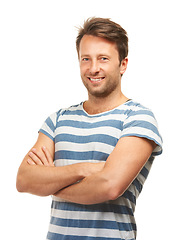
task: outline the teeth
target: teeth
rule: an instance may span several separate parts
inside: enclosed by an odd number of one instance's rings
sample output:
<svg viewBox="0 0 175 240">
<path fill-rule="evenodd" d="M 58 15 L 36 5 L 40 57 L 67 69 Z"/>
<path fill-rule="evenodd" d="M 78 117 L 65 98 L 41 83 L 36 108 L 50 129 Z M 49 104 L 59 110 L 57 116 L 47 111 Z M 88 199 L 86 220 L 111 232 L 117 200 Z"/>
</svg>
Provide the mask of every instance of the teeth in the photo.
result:
<svg viewBox="0 0 175 240">
<path fill-rule="evenodd" d="M 90 80 L 96 82 L 102 80 L 104 78 L 99 78 L 93 79 L 95 78 L 89 78 Z"/>
</svg>

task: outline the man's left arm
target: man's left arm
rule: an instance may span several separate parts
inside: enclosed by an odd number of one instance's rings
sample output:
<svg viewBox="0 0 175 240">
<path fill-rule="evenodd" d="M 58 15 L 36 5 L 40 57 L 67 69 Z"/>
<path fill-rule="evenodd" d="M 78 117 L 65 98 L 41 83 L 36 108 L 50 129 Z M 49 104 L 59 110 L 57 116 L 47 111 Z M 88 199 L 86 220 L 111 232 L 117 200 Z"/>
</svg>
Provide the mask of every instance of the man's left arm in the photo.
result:
<svg viewBox="0 0 175 240">
<path fill-rule="evenodd" d="M 123 194 L 139 173 L 149 158 L 156 145 L 154 142 L 145 138 L 131 136 L 129 137 L 122 137 L 118 142 L 116 146 L 112 152 L 109 156 L 102 171 L 93 174 L 85 178 L 80 182 L 65 188 L 54 195 L 68 201 L 80 204 L 95 204 L 107 201 L 116 199 Z"/>
</svg>

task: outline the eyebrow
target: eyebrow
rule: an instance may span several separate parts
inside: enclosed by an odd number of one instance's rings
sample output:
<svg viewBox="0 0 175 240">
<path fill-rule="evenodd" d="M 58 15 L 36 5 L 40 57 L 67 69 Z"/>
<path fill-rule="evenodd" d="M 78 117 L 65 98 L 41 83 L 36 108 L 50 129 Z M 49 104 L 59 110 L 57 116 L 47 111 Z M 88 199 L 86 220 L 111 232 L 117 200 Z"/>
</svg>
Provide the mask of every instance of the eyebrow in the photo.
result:
<svg viewBox="0 0 175 240">
<path fill-rule="evenodd" d="M 111 58 L 108 54 L 102 53 L 98 55 L 97 56 L 97 57 L 101 57 L 105 56 L 106 57 Z M 88 54 L 82 54 L 80 57 L 82 58 L 83 57 L 92 57 Z"/>
</svg>

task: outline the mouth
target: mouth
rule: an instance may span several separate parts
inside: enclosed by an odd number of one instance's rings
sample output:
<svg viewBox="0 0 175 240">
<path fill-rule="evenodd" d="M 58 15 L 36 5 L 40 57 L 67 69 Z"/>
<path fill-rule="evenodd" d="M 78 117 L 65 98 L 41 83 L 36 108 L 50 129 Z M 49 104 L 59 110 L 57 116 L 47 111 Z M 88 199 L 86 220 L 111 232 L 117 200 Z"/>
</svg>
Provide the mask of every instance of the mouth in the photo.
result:
<svg viewBox="0 0 175 240">
<path fill-rule="evenodd" d="M 95 78 L 88 77 L 88 79 L 92 82 L 98 82 L 102 81 L 105 77 L 101 77 Z"/>
</svg>

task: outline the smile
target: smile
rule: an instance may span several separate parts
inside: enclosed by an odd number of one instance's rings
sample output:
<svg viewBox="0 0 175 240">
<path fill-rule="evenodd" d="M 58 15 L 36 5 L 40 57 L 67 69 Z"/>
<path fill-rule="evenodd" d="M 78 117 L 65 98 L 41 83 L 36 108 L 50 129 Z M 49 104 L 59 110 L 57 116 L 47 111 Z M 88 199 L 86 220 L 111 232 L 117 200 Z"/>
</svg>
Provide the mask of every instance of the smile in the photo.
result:
<svg viewBox="0 0 175 240">
<path fill-rule="evenodd" d="M 92 78 L 88 77 L 89 80 L 93 82 L 98 82 L 104 79 L 105 77 L 96 78 Z"/>
</svg>

